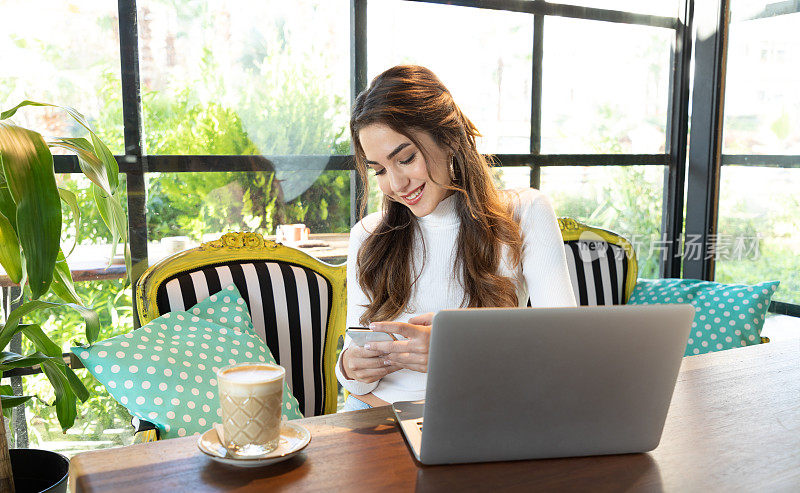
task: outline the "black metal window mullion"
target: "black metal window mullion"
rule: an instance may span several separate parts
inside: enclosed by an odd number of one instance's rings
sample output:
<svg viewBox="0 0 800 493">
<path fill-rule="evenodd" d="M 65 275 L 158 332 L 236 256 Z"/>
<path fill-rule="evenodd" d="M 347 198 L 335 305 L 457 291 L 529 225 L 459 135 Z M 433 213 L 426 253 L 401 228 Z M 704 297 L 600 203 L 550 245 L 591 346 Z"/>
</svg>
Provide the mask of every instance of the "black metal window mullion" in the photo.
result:
<svg viewBox="0 0 800 493">
<path fill-rule="evenodd" d="M 666 142 L 666 150 L 670 157 L 669 165 L 665 171 L 662 216 L 661 236 L 665 242 L 666 249 L 660 265 L 660 277 L 675 278 L 681 277 L 681 237 L 683 230 L 684 195 L 688 125 L 688 109 L 690 90 L 690 69 L 692 46 L 692 25 L 694 0 L 684 0 L 678 19 L 671 59 L 670 97 L 669 102 Z"/>
<path fill-rule="evenodd" d="M 136 0 L 118 0 L 123 121 L 125 152 L 123 162 L 133 167 L 126 172 L 126 181 L 128 205 L 128 223 L 129 241 L 132 263 L 132 272 L 128 272 L 133 286 L 148 266 L 146 200 L 146 195 L 144 174 L 146 170 L 142 149 L 142 139 L 141 101 L 138 44 L 137 11 Z M 134 319 L 134 328 L 139 327 L 136 303 L 133 301 Z"/>
<path fill-rule="evenodd" d="M 497 10 L 533 14 L 547 15 L 580 19 L 650 26 L 671 29 L 675 29 L 676 18 L 598 8 L 546 2 L 541 0 L 532 1 L 528 0 L 407 0 L 421 3 L 442 4 L 490 10 Z"/>
<path fill-rule="evenodd" d="M 245 172 L 261 171 L 266 172 L 273 172 L 275 168 L 274 163 L 279 161 L 297 169 L 323 169 L 327 171 L 349 171 L 353 169 L 353 155 L 160 155 L 142 156 L 142 164 L 148 172 L 180 173 L 185 172 L 218 172 L 222 171 Z M 522 154 L 493 154 L 500 166 L 631 166 L 648 165 L 667 166 L 671 160 L 669 154 L 550 154 L 524 153 Z M 75 155 L 58 155 L 54 156 L 55 173 L 82 173 Z M 131 156 L 115 156 L 121 173 L 130 174 L 138 172 L 138 161 L 132 163 L 128 162 Z M 313 166 L 308 165 L 313 162 Z"/>
<path fill-rule="evenodd" d="M 695 65 L 692 100 L 692 107 L 689 154 L 685 235 L 686 240 L 702 246 L 700 254 L 688 255 L 688 248 L 684 245 L 683 274 L 684 278 L 714 280 L 714 260 L 712 255 L 707 255 L 709 244 L 714 239 L 717 228 L 719 189 L 719 175 L 721 147 L 729 6 L 729 0 L 699 1 L 695 7 L 694 23 L 695 27 Z"/>
<path fill-rule="evenodd" d="M 543 61 L 544 26 L 544 15 L 538 13 L 533 15 L 533 38 L 532 55 L 531 120 L 530 151 L 532 155 L 539 155 L 541 151 L 542 107 Z M 541 185 L 541 163 L 530 163 L 530 187 L 539 189 Z"/>
<path fill-rule="evenodd" d="M 769 309 L 770 312 L 780 315 L 785 315 L 800 318 L 800 304 L 790 303 L 772 300 Z"/>
<path fill-rule="evenodd" d="M 747 154 L 738 154 L 734 155 L 726 154 L 722 154 L 722 165 L 737 165 L 767 167 L 788 168 L 800 168 L 800 155 L 771 155 L 761 154 L 757 155 Z"/>
<path fill-rule="evenodd" d="M 528 166 L 532 165 L 545 166 L 629 166 L 650 165 L 665 166 L 669 164 L 669 154 L 663 154 L 495 154 L 494 156 L 502 166 Z"/>
<path fill-rule="evenodd" d="M 367 0 L 350 0 L 350 75 L 351 107 L 360 92 L 367 88 Z M 363 203 L 368 199 L 365 195 L 365 186 L 357 172 L 350 169 L 350 221 L 351 227 L 358 222 Z M 351 151 L 353 151 L 351 142 Z M 354 163 L 354 159 L 350 162 Z"/>
</svg>

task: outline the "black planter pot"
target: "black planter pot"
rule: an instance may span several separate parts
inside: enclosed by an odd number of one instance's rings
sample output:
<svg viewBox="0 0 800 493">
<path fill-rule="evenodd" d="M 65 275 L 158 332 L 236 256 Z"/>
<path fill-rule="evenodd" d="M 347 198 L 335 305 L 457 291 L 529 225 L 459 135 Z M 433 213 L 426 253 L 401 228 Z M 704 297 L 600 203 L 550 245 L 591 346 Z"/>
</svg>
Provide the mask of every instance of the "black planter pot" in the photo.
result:
<svg viewBox="0 0 800 493">
<path fill-rule="evenodd" d="M 14 479 L 16 493 L 39 493 L 43 492 L 54 493 L 65 493 L 67 489 L 69 466 L 69 460 L 61 454 L 45 450 L 33 449 L 10 449 L 10 456 Z"/>
</svg>

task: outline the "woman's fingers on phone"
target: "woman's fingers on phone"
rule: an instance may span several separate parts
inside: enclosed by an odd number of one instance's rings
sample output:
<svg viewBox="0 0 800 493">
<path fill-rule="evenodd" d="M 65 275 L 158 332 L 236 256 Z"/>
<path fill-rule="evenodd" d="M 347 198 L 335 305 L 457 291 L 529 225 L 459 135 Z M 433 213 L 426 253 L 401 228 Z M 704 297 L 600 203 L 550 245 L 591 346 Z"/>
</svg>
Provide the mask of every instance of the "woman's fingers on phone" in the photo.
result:
<svg viewBox="0 0 800 493">
<path fill-rule="evenodd" d="M 430 312 L 424 314 L 413 317 L 408 321 L 409 324 L 429 326 L 432 325 L 432 320 L 435 314 L 434 312 Z"/>
<path fill-rule="evenodd" d="M 392 353 L 386 357 L 390 364 L 427 364 L 428 359 L 427 354 L 422 353 L 410 352 L 405 353 Z"/>
<path fill-rule="evenodd" d="M 371 351 L 378 352 L 387 353 L 400 352 L 408 349 L 412 342 L 409 340 L 404 340 L 402 341 L 391 341 L 372 342 L 370 343 Z"/>
<path fill-rule="evenodd" d="M 427 372 L 428 358 L 428 353 L 419 353 L 409 352 L 407 353 L 393 353 L 386 356 L 391 366 L 398 366 L 407 369 L 420 372 Z"/>
<path fill-rule="evenodd" d="M 390 366 L 391 363 L 387 364 L 388 360 L 384 358 L 355 358 L 351 361 L 351 365 L 354 370 L 365 369 L 384 368 L 382 367 Z"/>
<path fill-rule="evenodd" d="M 375 357 L 361 358 L 354 354 L 348 359 L 347 363 L 348 373 L 352 373 L 364 369 L 372 369 L 388 367 L 392 364 L 388 359 L 388 355 L 381 353 L 376 353 L 379 355 Z"/>
<path fill-rule="evenodd" d="M 395 371 L 401 368 L 394 366 L 390 366 L 387 367 L 357 370 L 353 372 L 354 379 L 367 383 L 371 383 L 378 380 L 386 375 Z"/>
<path fill-rule="evenodd" d="M 354 358 L 373 358 L 378 357 L 384 354 L 386 354 L 376 350 L 369 350 L 359 346 L 351 346 L 352 354 Z"/>
</svg>

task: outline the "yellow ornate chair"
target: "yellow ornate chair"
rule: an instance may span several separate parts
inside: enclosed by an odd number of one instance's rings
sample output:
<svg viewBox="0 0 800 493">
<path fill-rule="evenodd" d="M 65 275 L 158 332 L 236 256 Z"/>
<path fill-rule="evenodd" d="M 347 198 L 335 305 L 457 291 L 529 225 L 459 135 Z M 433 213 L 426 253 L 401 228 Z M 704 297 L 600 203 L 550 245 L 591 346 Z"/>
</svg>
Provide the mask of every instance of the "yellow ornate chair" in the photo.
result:
<svg viewBox="0 0 800 493">
<path fill-rule="evenodd" d="M 638 265 L 634 248 L 627 239 L 615 233 L 602 229 L 589 226 L 570 218 L 559 218 L 558 221 L 564 243 L 569 271 L 576 299 L 579 305 L 607 305 L 627 303 L 635 286 L 638 272 Z"/>
<path fill-rule="evenodd" d="M 337 381 L 334 373 L 338 339 L 344 333 L 346 310 L 346 265 L 335 266 L 323 262 L 301 251 L 264 239 L 258 233 L 227 233 L 219 239 L 165 258 L 149 268 L 136 283 L 135 295 L 139 321 L 142 325 L 169 311 L 186 309 L 233 282 L 248 305 L 256 332 L 266 343 L 278 363 L 286 368 L 287 381 L 305 416 L 333 413 L 337 411 Z M 145 422 L 133 423 L 139 432 L 150 430 L 143 438 L 147 441 L 154 438 L 153 426 Z"/>
</svg>

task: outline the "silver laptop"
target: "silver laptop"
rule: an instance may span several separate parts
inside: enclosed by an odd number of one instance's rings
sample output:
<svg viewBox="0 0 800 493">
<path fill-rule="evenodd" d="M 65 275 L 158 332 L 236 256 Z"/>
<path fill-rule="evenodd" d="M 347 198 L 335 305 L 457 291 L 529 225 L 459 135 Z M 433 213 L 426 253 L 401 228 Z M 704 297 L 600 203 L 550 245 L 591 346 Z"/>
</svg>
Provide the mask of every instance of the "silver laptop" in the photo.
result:
<svg viewBox="0 0 800 493">
<path fill-rule="evenodd" d="M 394 402 L 393 407 L 397 420 L 417 460 L 424 464 L 462 463 L 645 452 L 654 449 L 659 442 L 695 311 L 691 305 L 617 306 L 540 309 L 523 308 L 443 310 L 433 318 L 425 401 Z"/>
</svg>

